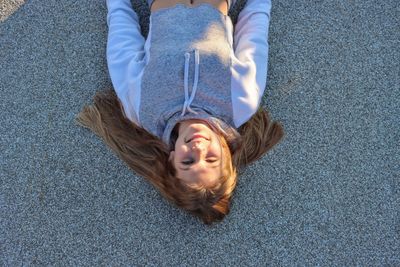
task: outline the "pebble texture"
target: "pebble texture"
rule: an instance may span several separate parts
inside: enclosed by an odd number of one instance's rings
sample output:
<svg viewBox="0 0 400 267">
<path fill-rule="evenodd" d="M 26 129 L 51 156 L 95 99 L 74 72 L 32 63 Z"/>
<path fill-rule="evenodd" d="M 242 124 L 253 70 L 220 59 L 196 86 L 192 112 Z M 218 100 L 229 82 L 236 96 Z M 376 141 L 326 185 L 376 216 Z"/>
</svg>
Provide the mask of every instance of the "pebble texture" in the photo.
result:
<svg viewBox="0 0 400 267">
<path fill-rule="evenodd" d="M 400 4 L 398 0 L 354 0 L 308 1 L 274 0 L 270 30 L 269 82 L 264 101 L 274 118 L 285 125 L 286 137 L 272 152 L 242 171 L 230 214 L 223 222 L 209 227 L 167 203 L 144 179 L 134 174 L 92 133 L 75 125 L 74 118 L 84 105 L 89 103 L 96 91 L 111 85 L 106 66 L 105 55 L 107 27 L 105 1 L 85 0 L 30 0 L 16 10 L 21 1 L 2 1 L 0 32 L 0 151 L 0 266 L 137 266 L 214 265 L 283 266 L 400 266 L 400 160 L 399 146 L 400 104 Z M 149 11 L 144 1 L 133 1 L 134 7 L 140 15 L 143 33 L 147 35 Z M 234 21 L 244 1 L 240 1 L 232 13 Z"/>
</svg>

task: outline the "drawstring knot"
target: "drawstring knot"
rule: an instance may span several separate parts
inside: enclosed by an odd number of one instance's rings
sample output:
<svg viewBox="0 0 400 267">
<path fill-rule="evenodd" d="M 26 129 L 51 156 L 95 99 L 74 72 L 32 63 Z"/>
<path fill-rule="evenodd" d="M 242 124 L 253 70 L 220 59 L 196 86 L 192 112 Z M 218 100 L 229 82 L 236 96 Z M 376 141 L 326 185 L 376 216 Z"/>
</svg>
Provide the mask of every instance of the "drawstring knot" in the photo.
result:
<svg viewBox="0 0 400 267">
<path fill-rule="evenodd" d="M 185 116 L 186 110 L 192 113 L 197 114 L 190 106 L 194 99 L 196 94 L 199 77 L 199 52 L 196 48 L 195 53 L 195 74 L 194 81 L 191 94 L 189 98 L 188 78 L 189 72 L 190 53 L 185 53 L 185 58 L 184 79 L 184 87 L 185 101 L 183 107 L 181 116 Z"/>
</svg>

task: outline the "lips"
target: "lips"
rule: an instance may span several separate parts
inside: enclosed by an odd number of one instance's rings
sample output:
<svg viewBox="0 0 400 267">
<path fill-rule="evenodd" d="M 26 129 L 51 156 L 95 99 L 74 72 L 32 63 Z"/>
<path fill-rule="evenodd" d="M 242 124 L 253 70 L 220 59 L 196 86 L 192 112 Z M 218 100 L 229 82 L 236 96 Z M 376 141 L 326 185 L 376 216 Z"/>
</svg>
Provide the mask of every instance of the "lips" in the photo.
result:
<svg viewBox="0 0 400 267">
<path fill-rule="evenodd" d="M 202 139 L 208 140 L 208 138 L 207 138 L 202 135 L 196 134 L 194 135 L 187 141 L 188 143 L 194 140 L 204 138 Z"/>
</svg>

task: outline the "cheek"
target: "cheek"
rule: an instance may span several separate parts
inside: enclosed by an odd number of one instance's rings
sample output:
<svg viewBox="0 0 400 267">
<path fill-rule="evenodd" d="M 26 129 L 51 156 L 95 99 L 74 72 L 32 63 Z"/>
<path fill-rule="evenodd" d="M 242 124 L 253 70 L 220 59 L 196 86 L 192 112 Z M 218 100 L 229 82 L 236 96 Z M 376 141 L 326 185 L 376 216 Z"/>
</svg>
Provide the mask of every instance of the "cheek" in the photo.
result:
<svg viewBox="0 0 400 267">
<path fill-rule="evenodd" d="M 216 155 L 217 156 L 221 156 L 223 153 L 223 147 L 218 143 L 214 145 L 213 145 L 211 149 L 212 154 Z"/>
<path fill-rule="evenodd" d="M 174 149 L 175 151 L 179 151 L 182 150 L 182 146 L 184 145 L 184 140 L 183 142 L 182 138 L 179 138 L 179 136 L 175 143 Z"/>
<path fill-rule="evenodd" d="M 175 158 L 179 160 L 183 157 L 184 157 L 187 152 L 187 150 L 186 146 L 185 146 L 181 144 L 177 143 L 175 147 Z"/>
</svg>

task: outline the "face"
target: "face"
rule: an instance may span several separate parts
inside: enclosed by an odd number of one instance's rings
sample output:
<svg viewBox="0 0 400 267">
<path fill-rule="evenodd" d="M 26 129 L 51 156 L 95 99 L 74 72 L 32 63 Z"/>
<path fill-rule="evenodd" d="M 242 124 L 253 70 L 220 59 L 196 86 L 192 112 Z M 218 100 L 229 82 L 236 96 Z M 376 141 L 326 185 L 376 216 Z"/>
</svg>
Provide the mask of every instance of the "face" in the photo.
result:
<svg viewBox="0 0 400 267">
<path fill-rule="evenodd" d="M 170 158 L 177 172 L 177 177 L 183 180 L 189 185 L 197 186 L 195 185 L 211 186 L 217 183 L 222 174 L 223 159 L 222 156 L 222 148 L 219 137 L 215 132 L 211 130 L 205 122 L 199 121 L 190 120 L 181 122 L 179 129 L 179 135 L 175 144 L 175 151 L 170 152 Z"/>
</svg>

